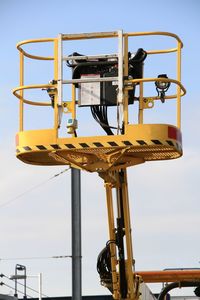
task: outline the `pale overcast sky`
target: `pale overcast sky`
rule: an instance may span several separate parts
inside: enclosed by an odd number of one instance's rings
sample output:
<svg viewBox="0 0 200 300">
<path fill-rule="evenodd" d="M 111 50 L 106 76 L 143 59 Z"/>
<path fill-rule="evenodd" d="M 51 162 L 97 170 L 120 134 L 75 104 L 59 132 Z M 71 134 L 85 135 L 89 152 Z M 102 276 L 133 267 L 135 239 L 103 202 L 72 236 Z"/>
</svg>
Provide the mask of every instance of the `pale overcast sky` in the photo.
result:
<svg viewBox="0 0 200 300">
<path fill-rule="evenodd" d="M 43 273 L 43 293 L 49 296 L 58 296 L 71 295 L 71 259 L 30 259 L 22 260 L 14 258 L 48 257 L 59 255 L 71 255 L 70 182 L 70 171 L 53 179 L 49 179 L 66 168 L 64 167 L 38 167 L 24 164 L 15 158 L 15 135 L 18 130 L 18 100 L 12 95 L 11 90 L 18 85 L 18 70 L 19 64 L 16 44 L 22 40 L 47 37 L 55 37 L 60 33 L 71 33 L 101 31 L 111 31 L 122 29 L 126 32 L 147 31 L 168 31 L 177 34 L 182 40 L 184 45 L 182 63 L 182 81 L 187 90 L 187 94 L 182 100 L 182 126 L 184 155 L 181 159 L 170 161 L 146 163 L 129 169 L 128 174 L 130 201 L 133 232 L 134 255 L 137 270 L 161 270 L 167 268 L 198 268 L 200 259 L 200 243 L 199 239 L 200 217 L 199 187 L 200 163 L 199 153 L 200 147 L 199 130 L 200 124 L 199 73 L 200 63 L 199 54 L 200 46 L 199 39 L 200 21 L 199 17 L 200 5 L 199 0 L 138 1 L 104 0 L 69 1 L 65 0 L 51 1 L 0 0 L 1 49 L 0 116 L 0 156 L 1 162 L 0 175 L 0 234 L 1 238 L 0 263 L 0 272 L 8 276 L 14 272 L 16 262 L 26 265 L 28 275 Z M 82 244 L 83 266 L 83 295 L 108 294 L 107 290 L 100 286 L 99 279 L 96 269 L 96 258 L 108 239 L 106 204 L 103 183 L 97 175 L 82 172 Z M 41 185 L 5 206 L 1 206 L 37 185 Z M 34 78 L 40 79 L 44 70 L 34 70 Z M 0 293 L 14 293 L 10 288 L 1 286 Z M 29 279 L 28 285 L 37 288 L 36 279 Z M 5 283 L 14 287 L 12 282 L 3 278 Z M 93 51 L 98 54 L 98 44 Z M 26 291 L 31 295 L 36 296 L 32 292 Z"/>
</svg>

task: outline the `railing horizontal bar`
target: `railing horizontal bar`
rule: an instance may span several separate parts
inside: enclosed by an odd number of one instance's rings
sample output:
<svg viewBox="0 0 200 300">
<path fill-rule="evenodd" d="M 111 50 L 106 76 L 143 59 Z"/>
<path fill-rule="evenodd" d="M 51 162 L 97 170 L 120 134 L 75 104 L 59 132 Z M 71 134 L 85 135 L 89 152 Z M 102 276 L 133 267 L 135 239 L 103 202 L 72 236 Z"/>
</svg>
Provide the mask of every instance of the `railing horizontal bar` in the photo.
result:
<svg viewBox="0 0 200 300">
<path fill-rule="evenodd" d="M 64 40 L 70 40 L 87 39 L 104 38 L 117 37 L 118 34 L 117 31 L 112 31 L 114 32 L 99 32 L 89 33 L 73 34 L 62 34 L 63 41 Z"/>
<path fill-rule="evenodd" d="M 64 80 L 61 82 L 64 84 L 68 84 L 83 83 L 98 82 L 105 82 L 114 81 L 118 81 L 118 77 L 103 77 L 101 78 L 88 78 L 80 79 Z"/>
<path fill-rule="evenodd" d="M 83 60 L 94 59 L 109 58 L 117 58 L 117 54 L 103 54 L 99 55 L 85 55 L 69 56 L 63 56 L 63 60 Z"/>
<path fill-rule="evenodd" d="M 157 35 L 168 36 L 174 38 L 179 42 L 181 43 L 181 49 L 183 46 L 183 44 L 180 38 L 175 34 L 168 32 L 156 31 L 154 32 L 131 32 L 127 33 L 128 37 L 132 37 L 131 36 L 133 37 L 138 36 Z"/>
<path fill-rule="evenodd" d="M 168 53 L 177 52 L 177 47 L 175 48 L 168 49 L 158 50 L 148 50 L 147 52 L 148 56 L 150 54 L 164 54 Z"/>
<path fill-rule="evenodd" d="M 176 84 L 182 89 L 183 93 L 184 94 L 180 96 L 182 96 L 186 94 L 186 90 L 182 84 L 177 80 L 170 78 L 163 78 L 159 77 L 161 78 L 142 78 L 127 80 L 125 80 L 125 85 L 136 84 L 142 82 L 168 82 Z"/>
</svg>

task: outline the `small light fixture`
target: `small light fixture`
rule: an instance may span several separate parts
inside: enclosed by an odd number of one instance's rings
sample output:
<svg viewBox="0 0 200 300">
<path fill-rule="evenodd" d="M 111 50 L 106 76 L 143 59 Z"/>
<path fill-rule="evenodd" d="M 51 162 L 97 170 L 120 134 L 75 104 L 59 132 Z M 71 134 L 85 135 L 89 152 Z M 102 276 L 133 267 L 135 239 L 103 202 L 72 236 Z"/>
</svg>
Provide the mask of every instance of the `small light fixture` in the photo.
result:
<svg viewBox="0 0 200 300">
<path fill-rule="evenodd" d="M 165 101 L 165 94 L 169 88 L 171 83 L 170 82 L 162 81 L 155 81 L 156 89 L 158 93 L 158 97 L 159 96 L 162 103 L 166 102 Z M 158 75 L 158 78 L 168 79 L 167 75 L 165 74 L 162 74 Z"/>
</svg>

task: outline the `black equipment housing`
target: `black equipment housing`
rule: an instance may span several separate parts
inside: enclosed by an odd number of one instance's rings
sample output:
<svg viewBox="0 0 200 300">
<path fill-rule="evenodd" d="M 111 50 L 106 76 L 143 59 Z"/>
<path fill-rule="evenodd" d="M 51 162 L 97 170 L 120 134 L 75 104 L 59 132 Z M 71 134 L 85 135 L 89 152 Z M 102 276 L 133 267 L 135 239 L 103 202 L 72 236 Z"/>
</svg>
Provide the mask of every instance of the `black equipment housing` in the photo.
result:
<svg viewBox="0 0 200 300">
<path fill-rule="evenodd" d="M 72 79 L 80 79 L 82 75 L 87 75 L 91 74 L 100 75 L 100 77 L 118 77 L 118 64 L 117 60 L 106 59 L 90 60 L 81 60 L 77 58 L 77 60 L 75 60 L 71 63 L 67 60 L 67 65 L 72 68 Z M 105 82 L 100 82 L 100 101 L 99 105 L 104 106 L 117 106 L 117 86 L 118 88 L 117 82 L 111 81 Z M 131 57 L 131 53 L 129 51 L 129 66 L 128 77 L 132 79 L 138 79 L 143 77 L 143 63 L 147 55 L 146 51 L 141 48 L 139 48 L 134 56 L 135 57 Z M 129 90 L 129 98 L 128 103 L 133 105 L 135 96 L 135 85 L 132 90 Z M 71 56 L 82 56 L 82 54 L 75 52 Z M 81 84 L 76 84 L 76 88 L 81 88 Z M 79 104 L 79 106 L 94 106 L 92 105 L 83 105 Z"/>
</svg>

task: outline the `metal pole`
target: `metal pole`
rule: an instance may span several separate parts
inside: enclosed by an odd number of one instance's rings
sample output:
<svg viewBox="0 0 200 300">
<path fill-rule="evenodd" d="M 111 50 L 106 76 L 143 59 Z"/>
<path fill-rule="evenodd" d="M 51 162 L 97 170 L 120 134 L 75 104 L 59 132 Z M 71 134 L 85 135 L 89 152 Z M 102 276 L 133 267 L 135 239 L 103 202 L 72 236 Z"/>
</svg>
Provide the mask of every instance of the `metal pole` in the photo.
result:
<svg viewBox="0 0 200 300">
<path fill-rule="evenodd" d="M 81 258 L 81 174 L 80 170 L 73 168 L 71 170 L 71 199 L 72 205 L 71 203 L 72 223 L 72 300 L 81 300 L 82 296 L 82 281 Z"/>
<path fill-rule="evenodd" d="M 38 286 L 39 292 L 39 300 L 42 300 L 42 275 L 40 272 L 38 275 L 38 282 L 39 288 Z"/>
<path fill-rule="evenodd" d="M 17 264 L 15 267 L 15 290 L 14 297 L 18 298 L 17 284 Z"/>
<path fill-rule="evenodd" d="M 26 278 L 27 280 L 26 271 L 26 267 L 24 267 L 24 297 L 22 298 L 26 299 L 27 298 L 26 291 Z"/>
</svg>

